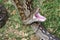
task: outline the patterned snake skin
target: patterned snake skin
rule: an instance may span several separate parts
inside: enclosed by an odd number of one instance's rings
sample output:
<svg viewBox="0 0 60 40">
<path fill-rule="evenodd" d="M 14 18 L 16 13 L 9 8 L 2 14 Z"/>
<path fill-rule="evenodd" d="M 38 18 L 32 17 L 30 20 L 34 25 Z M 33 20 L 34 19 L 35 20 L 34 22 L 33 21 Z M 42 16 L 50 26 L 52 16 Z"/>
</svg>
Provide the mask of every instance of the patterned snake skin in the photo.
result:
<svg viewBox="0 0 60 40">
<path fill-rule="evenodd" d="M 0 3 L 0 28 L 4 26 L 8 18 L 7 12 L 8 13 L 6 9 L 3 5 L 4 4 Z"/>
<path fill-rule="evenodd" d="M 35 21 L 37 20 L 33 19 L 33 15 L 35 15 L 35 11 L 38 9 L 36 7 L 34 11 L 33 9 L 33 12 L 31 12 L 32 10 L 31 6 L 32 2 L 32 0 L 31 1 L 25 0 L 19 1 L 21 0 L 13 0 L 16 5 L 20 15 L 21 19 L 24 24 L 30 24 Z M 32 22 L 32 20 L 33 20 L 33 21 Z"/>
<path fill-rule="evenodd" d="M 32 21 L 34 20 L 31 21 L 32 17 L 30 16 L 35 14 L 33 13 L 35 13 L 37 9 L 32 13 L 34 14 L 31 13 L 32 9 L 31 7 L 32 1 L 33 0 L 13 0 L 16 5 L 21 17 L 23 23 L 26 24 L 31 24 L 29 23 L 30 21 L 32 23 L 31 26 L 34 31 L 35 31 L 36 35 L 37 36 L 41 39 L 39 40 L 60 40 L 58 37 L 56 37 L 48 32 L 45 28 L 46 27 L 42 26 L 40 23 L 36 23 L 34 22 L 33 24 Z M 37 31 L 37 29 L 38 29 L 38 30 Z"/>
<path fill-rule="evenodd" d="M 49 33 L 44 26 L 41 25 L 43 24 L 37 23 L 33 23 L 31 26 L 35 32 L 36 34 L 36 35 L 40 37 L 40 40 L 60 40 L 60 38 L 56 37 L 56 36 Z"/>
</svg>

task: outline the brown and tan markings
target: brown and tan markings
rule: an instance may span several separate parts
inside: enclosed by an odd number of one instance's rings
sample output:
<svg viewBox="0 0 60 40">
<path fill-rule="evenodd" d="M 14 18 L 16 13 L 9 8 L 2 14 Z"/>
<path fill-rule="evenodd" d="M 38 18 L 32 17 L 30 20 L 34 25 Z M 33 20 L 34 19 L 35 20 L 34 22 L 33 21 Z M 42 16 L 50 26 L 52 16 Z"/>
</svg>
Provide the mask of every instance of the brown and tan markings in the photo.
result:
<svg viewBox="0 0 60 40">
<path fill-rule="evenodd" d="M 31 8 L 31 1 L 25 0 L 14 0 L 14 2 L 15 2 L 18 9 L 20 13 L 20 15 L 22 20 L 26 20 L 27 16 L 29 16 Z"/>
<path fill-rule="evenodd" d="M 37 10 L 39 10 L 39 8 L 36 8 L 34 10 L 32 9 L 32 2 L 33 0 L 14 0 L 15 3 L 20 14 L 21 19 L 24 24 L 31 24 L 32 22 L 37 21 L 33 19 L 33 15 L 35 15 L 36 11 L 38 12 Z M 33 11 L 32 11 L 33 10 Z M 33 21 L 32 21 L 33 20 Z"/>
<path fill-rule="evenodd" d="M 35 13 L 37 13 L 39 11 L 39 8 L 36 9 L 34 10 L 33 10 L 33 12 L 32 12 L 32 0 L 14 0 L 15 3 L 15 2 L 20 13 L 20 15 L 23 22 L 23 24 L 25 22 L 25 24 L 29 24 L 29 23 L 32 23 L 33 21 L 36 21 L 36 20 L 33 19 L 33 15 L 35 15 Z M 55 40 L 58 40 L 58 38 L 57 37 L 54 37 L 47 30 L 45 30 L 45 28 L 42 26 L 40 24 L 36 26 L 36 25 L 33 24 L 33 25 L 31 25 L 33 29 L 35 31 L 36 29 L 39 29 L 37 31 L 36 34 L 38 36 L 41 38 L 41 40 L 54 40 L 55 39 Z M 38 26 L 39 28 L 37 28 Z M 37 12 L 36 11 L 37 11 Z M 31 14 L 32 14 L 32 15 Z M 38 21 L 38 20 L 37 21 Z M 35 27 L 35 28 L 34 28 Z"/>
</svg>

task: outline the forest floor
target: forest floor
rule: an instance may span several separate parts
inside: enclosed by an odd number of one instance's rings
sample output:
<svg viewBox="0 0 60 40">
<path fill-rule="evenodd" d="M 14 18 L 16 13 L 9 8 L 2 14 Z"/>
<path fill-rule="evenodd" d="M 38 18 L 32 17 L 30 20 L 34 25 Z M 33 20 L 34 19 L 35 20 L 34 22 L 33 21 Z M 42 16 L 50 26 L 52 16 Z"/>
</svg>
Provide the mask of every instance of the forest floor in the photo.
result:
<svg viewBox="0 0 60 40">
<path fill-rule="evenodd" d="M 8 8 L 9 15 L 9 19 L 5 25 L 5 26 L 0 29 L 0 40 L 35 40 L 36 39 L 37 40 L 34 36 L 36 36 L 32 33 L 34 33 L 31 27 L 24 27 L 22 24 L 21 19 L 20 21 L 20 16 L 14 5 L 13 6 L 11 0 L 0 0 L 0 2 L 3 2 L 5 7 L 6 7 L 7 10 Z M 42 23 L 43 25 L 43 27 L 44 25 L 46 29 L 53 34 L 59 37 L 60 37 L 60 18 L 59 20 L 60 16 L 60 0 L 34 0 L 33 3 L 34 4 L 33 7 L 37 6 L 41 7 L 40 8 L 41 15 L 45 16 L 47 19 L 46 21 Z M 34 39 L 32 38 L 34 37 Z"/>
</svg>

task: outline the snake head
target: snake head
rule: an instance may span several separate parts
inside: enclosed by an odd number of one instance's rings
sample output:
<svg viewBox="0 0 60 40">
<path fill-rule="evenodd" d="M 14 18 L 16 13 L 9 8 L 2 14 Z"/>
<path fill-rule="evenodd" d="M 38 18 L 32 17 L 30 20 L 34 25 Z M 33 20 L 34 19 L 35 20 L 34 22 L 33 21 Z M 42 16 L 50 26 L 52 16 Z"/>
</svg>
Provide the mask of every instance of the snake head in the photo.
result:
<svg viewBox="0 0 60 40">
<path fill-rule="evenodd" d="M 43 16 L 39 13 L 39 9 L 38 7 L 34 13 L 33 17 L 34 21 L 44 22 L 46 19 L 47 18 Z"/>
<path fill-rule="evenodd" d="M 39 8 L 35 8 L 31 13 L 30 18 L 29 16 L 26 20 L 25 19 L 23 23 L 26 24 L 30 24 L 34 22 L 44 22 L 46 19 L 46 17 L 42 16 L 39 12 Z"/>
</svg>

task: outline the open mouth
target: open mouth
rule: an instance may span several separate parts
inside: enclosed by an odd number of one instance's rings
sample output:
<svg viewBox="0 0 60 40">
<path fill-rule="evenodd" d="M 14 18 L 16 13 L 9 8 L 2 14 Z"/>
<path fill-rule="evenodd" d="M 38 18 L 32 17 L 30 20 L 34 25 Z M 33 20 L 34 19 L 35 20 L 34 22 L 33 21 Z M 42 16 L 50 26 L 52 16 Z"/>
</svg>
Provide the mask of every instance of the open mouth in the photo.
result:
<svg viewBox="0 0 60 40">
<path fill-rule="evenodd" d="M 41 13 L 38 12 L 34 15 L 33 19 L 34 18 L 38 21 L 43 22 L 47 19 L 43 16 L 39 14 Z"/>
</svg>

